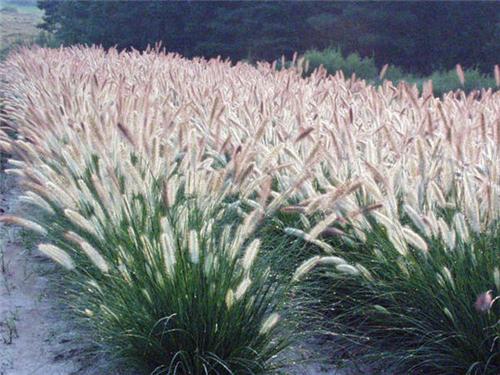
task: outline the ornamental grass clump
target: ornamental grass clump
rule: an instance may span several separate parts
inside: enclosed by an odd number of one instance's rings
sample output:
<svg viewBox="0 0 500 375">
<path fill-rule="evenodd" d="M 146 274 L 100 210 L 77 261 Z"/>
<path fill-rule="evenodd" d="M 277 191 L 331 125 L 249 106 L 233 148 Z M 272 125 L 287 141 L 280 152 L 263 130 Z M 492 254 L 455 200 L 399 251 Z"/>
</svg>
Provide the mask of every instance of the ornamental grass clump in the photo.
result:
<svg viewBox="0 0 500 375">
<path fill-rule="evenodd" d="M 456 373 L 498 373 L 498 279 L 500 199 L 500 92 L 489 89 L 466 94 L 460 90 L 435 98 L 430 82 L 422 87 L 385 81 L 377 87 L 339 72 L 330 76 L 322 67 L 303 78 L 300 58 L 284 70 L 267 63 L 250 64 L 187 58 L 151 50 L 142 53 L 75 47 L 70 48 L 21 50 L 1 64 L 4 111 L 2 115 L 10 130 L 0 133 L 0 148 L 12 155 L 7 173 L 15 174 L 25 191 L 22 200 L 43 209 L 48 219 L 6 217 L 2 219 L 46 234 L 48 240 L 39 250 L 75 273 L 78 308 L 116 351 L 162 372 L 261 372 L 281 345 L 282 297 L 295 282 L 319 292 L 323 320 L 337 337 L 344 337 L 351 356 L 363 355 L 367 362 L 383 361 L 397 372 Z"/>
<path fill-rule="evenodd" d="M 403 124 L 405 131 L 390 136 L 391 142 L 373 149 L 372 139 L 354 139 L 353 144 L 359 143 L 359 147 L 345 147 L 358 156 L 357 163 L 348 167 L 354 181 L 332 187 L 314 200 L 307 200 L 298 206 L 301 212 L 313 212 L 318 215 L 300 228 L 287 228 L 286 232 L 321 250 L 323 257 L 316 255 L 314 265 L 322 271 L 311 283 L 321 289 L 321 308 L 325 311 L 326 323 L 340 340 L 338 344 L 374 367 L 381 366 L 396 373 L 475 374 L 496 374 L 500 369 L 500 307 L 494 298 L 499 295 L 500 237 L 499 122 L 494 116 L 486 121 L 486 115 L 500 104 L 497 100 L 475 112 L 469 108 L 469 118 L 477 118 L 478 126 L 461 117 L 454 117 L 455 124 L 450 126 L 454 111 L 444 112 L 442 103 L 436 103 L 442 122 L 432 123 L 429 116 L 428 131 L 410 130 L 411 123 Z M 325 181 L 339 177 L 343 167 L 340 163 L 325 163 Z M 346 264 L 328 260 L 333 255 L 343 258 Z M 459 108 L 464 104 L 457 100 L 453 103 Z"/>
<path fill-rule="evenodd" d="M 30 203 L 47 209 L 48 219 L 39 224 L 29 220 L 8 216 L 1 217 L 2 221 L 23 226 L 48 236 L 52 243 L 39 244 L 39 251 L 68 270 L 68 289 L 74 297 L 71 303 L 92 330 L 101 349 L 129 362 L 140 370 L 156 374 L 261 373 L 267 370 L 271 360 L 287 345 L 288 335 L 281 328 L 280 309 L 286 289 L 270 279 L 271 269 L 262 262 L 256 267 L 261 242 L 253 234 L 265 211 L 254 201 L 251 210 L 231 193 L 232 186 L 224 177 L 228 171 L 223 168 L 212 170 L 213 159 L 198 160 L 196 145 L 187 151 L 192 157 L 183 157 L 169 165 L 157 177 L 134 155 L 126 162 L 126 153 L 120 155 L 124 168 L 111 171 L 95 154 L 91 163 L 80 170 L 76 164 L 70 169 L 60 165 L 52 167 L 58 176 L 73 182 L 64 190 L 53 183 L 54 196 L 49 189 Z M 267 200 L 267 191 L 261 191 L 260 200 Z M 113 189 L 102 182 L 116 181 Z M 27 196 L 35 197 L 31 191 Z"/>
<path fill-rule="evenodd" d="M 142 229 L 137 219 L 141 217 L 141 212 L 131 212 L 131 220 L 122 240 L 114 241 L 110 238 L 107 247 L 116 251 L 115 270 L 103 270 L 94 259 L 95 266 L 103 272 L 109 272 L 109 276 L 83 279 L 81 287 L 89 291 L 81 303 L 82 310 L 100 337 L 105 341 L 107 350 L 157 374 L 180 373 L 200 374 L 209 373 L 259 373 L 266 370 L 270 359 L 282 350 L 286 343 L 285 335 L 276 336 L 276 331 L 280 326 L 279 306 L 283 291 L 268 280 L 269 271 L 254 266 L 260 245 L 258 239 L 249 242 L 251 224 L 234 225 L 236 218 L 222 209 L 212 196 L 201 199 L 188 196 L 177 198 L 161 218 L 150 212 L 148 217 L 159 222 L 159 228 Z"/>
<path fill-rule="evenodd" d="M 261 373 L 276 365 L 275 357 L 287 344 L 290 330 L 283 330 L 281 311 L 288 286 L 278 284 L 270 263 L 259 259 L 260 242 L 255 233 L 264 216 L 270 214 L 284 199 L 281 193 L 271 193 L 272 170 L 257 173 L 250 168 L 248 147 L 232 147 L 227 140 L 220 150 L 212 149 L 202 134 L 196 132 L 196 118 L 192 128 L 171 128 L 177 115 L 183 122 L 190 117 L 175 105 L 179 105 L 175 97 L 169 105 L 150 85 L 141 85 L 138 90 L 122 81 L 115 98 L 116 81 L 99 82 L 92 71 L 93 59 L 86 60 L 84 49 L 65 50 L 75 58 L 73 64 L 58 66 L 62 73 L 51 81 L 49 64 L 58 62 L 49 58 L 40 65 L 33 60 L 24 59 L 26 71 L 8 67 L 13 77 L 34 74 L 30 83 L 18 81 L 7 90 L 8 121 L 17 133 L 13 138 L 2 133 L 2 146 L 13 155 L 7 173 L 15 174 L 26 191 L 22 200 L 43 210 L 43 216 L 23 218 L 4 216 L 0 220 L 34 230 L 46 236 L 46 242 L 39 245 L 40 252 L 68 270 L 68 293 L 73 297 L 69 303 L 91 330 L 101 349 L 129 362 L 139 371 L 163 374 Z M 151 114 L 148 101 L 157 101 L 163 110 Z M 221 110 L 216 101 L 206 119 L 213 119 Z M 74 68 L 82 81 L 73 81 Z M 85 59 L 89 65 L 82 69 L 80 58 Z M 148 115 L 159 127 L 152 127 Z"/>
<path fill-rule="evenodd" d="M 327 260 L 332 256 L 316 257 L 317 276 L 309 283 L 321 283 L 320 303 L 314 307 L 324 310 L 325 324 L 336 336 L 335 344 L 343 351 L 354 353 L 366 364 L 370 364 L 374 369 L 389 369 L 389 373 L 480 374 L 497 374 L 500 364 L 498 341 L 500 337 L 500 308 L 494 298 L 499 295 L 499 268 L 500 236 L 497 228 L 494 233 L 474 235 L 466 242 L 459 238 L 452 249 L 441 239 L 430 238 L 423 242 L 427 246 L 415 245 L 412 238 L 407 242 L 405 254 L 401 254 L 398 244 L 393 244 L 385 228 L 370 220 L 374 231 L 366 234 L 366 241 L 353 246 L 337 243 L 346 264 Z"/>
</svg>

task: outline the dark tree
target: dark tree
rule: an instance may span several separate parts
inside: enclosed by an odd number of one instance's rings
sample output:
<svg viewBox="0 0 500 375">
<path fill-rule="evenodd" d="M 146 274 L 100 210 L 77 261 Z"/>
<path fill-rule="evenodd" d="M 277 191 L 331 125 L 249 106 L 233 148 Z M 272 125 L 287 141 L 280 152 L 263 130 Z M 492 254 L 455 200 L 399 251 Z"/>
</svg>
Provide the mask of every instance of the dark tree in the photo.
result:
<svg viewBox="0 0 500 375">
<path fill-rule="evenodd" d="M 142 49 L 159 41 L 170 51 L 178 52 L 188 57 L 199 55 L 210 57 L 219 55 L 237 60 L 277 59 L 283 54 L 289 57 L 296 51 L 300 53 L 312 48 L 340 47 L 346 53 L 358 51 L 362 56 L 374 57 L 379 66 L 389 62 L 416 73 L 426 74 L 437 69 L 451 69 L 459 62 L 465 67 L 477 67 L 489 73 L 500 55 L 500 5 L 495 2 L 351 2 L 214 1 L 126 1 L 67 1 L 40 0 L 37 5 L 46 11 L 41 27 L 52 32 L 65 44 L 81 43 Z"/>
</svg>

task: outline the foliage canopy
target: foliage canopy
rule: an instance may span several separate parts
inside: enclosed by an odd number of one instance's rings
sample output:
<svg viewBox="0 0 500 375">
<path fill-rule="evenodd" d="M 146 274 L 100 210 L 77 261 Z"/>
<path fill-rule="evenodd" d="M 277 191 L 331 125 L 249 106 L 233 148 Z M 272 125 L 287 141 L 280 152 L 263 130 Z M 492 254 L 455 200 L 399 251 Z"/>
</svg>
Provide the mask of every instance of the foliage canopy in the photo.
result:
<svg viewBox="0 0 500 375">
<path fill-rule="evenodd" d="M 214 57 L 219 55 L 233 59 L 270 60 L 311 49 L 324 49 L 332 46 L 341 48 L 346 53 L 359 52 L 362 57 L 374 57 L 378 66 L 388 63 L 400 66 L 414 73 L 428 74 L 435 70 L 452 69 L 458 62 L 466 68 L 477 68 L 489 72 L 500 54 L 500 8 L 496 3 L 458 2 L 343 2 L 339 3 L 321 2 L 194 2 L 190 1 L 178 2 L 162 1 L 134 2 L 107 1 L 103 2 L 39 0 L 38 6 L 46 11 L 41 28 L 55 32 L 63 44 L 101 44 L 106 48 L 110 47 L 143 49 L 159 41 L 170 51 L 178 52 L 188 57 L 199 56 Z"/>
</svg>

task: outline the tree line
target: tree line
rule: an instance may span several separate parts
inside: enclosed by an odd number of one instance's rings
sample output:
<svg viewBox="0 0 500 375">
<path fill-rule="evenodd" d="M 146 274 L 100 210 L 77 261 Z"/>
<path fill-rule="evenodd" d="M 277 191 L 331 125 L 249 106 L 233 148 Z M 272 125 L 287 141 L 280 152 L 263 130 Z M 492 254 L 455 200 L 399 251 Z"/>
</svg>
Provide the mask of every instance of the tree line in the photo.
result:
<svg viewBox="0 0 500 375">
<path fill-rule="evenodd" d="M 46 12 L 40 28 L 52 32 L 62 44 L 99 44 L 105 47 L 131 48 L 142 49 L 159 41 L 170 51 L 178 52 L 187 57 L 200 56 L 211 57 L 220 56 L 234 60 L 274 60 L 283 55 L 290 57 L 295 51 L 302 53 L 309 49 L 339 48 L 346 53 L 357 52 L 362 56 L 373 57 L 378 66 L 389 63 L 402 67 L 409 73 L 428 74 L 436 70 L 449 70 L 459 63 L 466 68 L 476 68 L 489 73 L 500 55 L 500 6 L 495 2 L 298 2 L 272 1 L 259 2 L 169 1 L 68 1 L 40 0 L 37 5 Z"/>
</svg>

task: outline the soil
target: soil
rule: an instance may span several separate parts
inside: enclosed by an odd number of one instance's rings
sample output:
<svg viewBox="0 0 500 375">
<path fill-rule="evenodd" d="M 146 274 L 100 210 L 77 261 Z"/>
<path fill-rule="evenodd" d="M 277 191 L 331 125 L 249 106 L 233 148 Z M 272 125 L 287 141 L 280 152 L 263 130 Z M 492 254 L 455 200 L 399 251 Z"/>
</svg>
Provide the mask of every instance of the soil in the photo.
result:
<svg viewBox="0 0 500 375">
<path fill-rule="evenodd" d="M 53 287 L 49 281 L 49 276 L 54 273 L 54 265 L 46 259 L 38 255 L 36 250 L 31 248 L 36 243 L 25 238 L 19 228 L 8 227 L 0 223 L 0 375 L 121 375 L 125 372 L 118 372 L 108 369 L 109 361 L 90 354 L 89 344 L 85 344 L 81 334 L 68 318 Z M 17 199 L 20 193 L 12 177 L 0 174 L 0 213 L 13 214 L 23 209 Z"/>
</svg>

